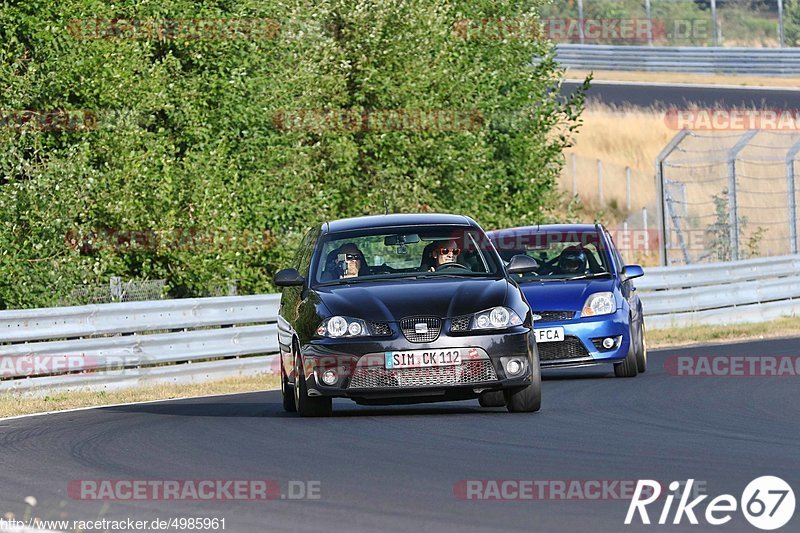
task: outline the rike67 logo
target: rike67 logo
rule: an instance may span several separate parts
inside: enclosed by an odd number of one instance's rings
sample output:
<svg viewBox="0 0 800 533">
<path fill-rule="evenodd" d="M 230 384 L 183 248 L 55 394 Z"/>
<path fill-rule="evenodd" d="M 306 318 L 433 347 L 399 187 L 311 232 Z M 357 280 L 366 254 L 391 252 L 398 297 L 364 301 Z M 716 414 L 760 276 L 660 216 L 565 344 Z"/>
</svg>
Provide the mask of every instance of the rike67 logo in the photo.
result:
<svg viewBox="0 0 800 533">
<path fill-rule="evenodd" d="M 674 512 L 671 523 L 678 526 L 685 516 L 689 523 L 695 525 L 699 524 L 698 515 L 708 524 L 716 526 L 725 524 L 732 520 L 732 514 L 739 508 L 747 521 L 756 528 L 763 530 L 775 530 L 787 524 L 792 518 L 795 508 L 795 495 L 790 485 L 780 478 L 773 476 L 762 476 L 751 481 L 745 488 L 739 500 L 729 494 L 718 495 L 706 503 L 705 512 L 701 512 L 701 504 L 709 495 L 700 495 L 691 500 L 693 479 L 687 479 Z M 630 525 L 637 514 L 642 524 L 652 524 L 647 506 L 659 500 L 662 491 L 661 484 L 654 480 L 639 480 L 625 518 L 625 524 Z M 673 502 L 676 495 L 670 494 L 664 498 L 662 508 L 656 523 L 662 525 L 667 524 L 671 515 Z M 679 481 L 672 481 L 669 486 L 670 491 L 675 492 L 683 485 Z"/>
</svg>

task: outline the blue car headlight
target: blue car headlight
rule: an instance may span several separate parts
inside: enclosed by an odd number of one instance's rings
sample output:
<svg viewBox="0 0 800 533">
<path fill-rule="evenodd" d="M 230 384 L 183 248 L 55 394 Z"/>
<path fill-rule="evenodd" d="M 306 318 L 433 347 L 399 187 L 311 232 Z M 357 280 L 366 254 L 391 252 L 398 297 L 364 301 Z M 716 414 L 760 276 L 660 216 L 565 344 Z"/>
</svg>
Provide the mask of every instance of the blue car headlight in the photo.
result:
<svg viewBox="0 0 800 533">
<path fill-rule="evenodd" d="M 330 338 L 351 337 L 369 336 L 370 333 L 364 320 L 354 318 L 338 316 L 334 316 L 324 320 L 320 326 L 316 330 L 317 335 Z"/>
<path fill-rule="evenodd" d="M 522 324 L 522 321 L 514 310 L 506 307 L 499 306 L 475 314 L 472 323 L 472 330 L 503 329 L 515 326 Z"/>
<path fill-rule="evenodd" d="M 581 317 L 585 317 L 598 316 L 612 314 L 616 311 L 616 304 L 614 296 L 612 292 L 598 292 L 589 296 L 583 306 Z"/>
</svg>

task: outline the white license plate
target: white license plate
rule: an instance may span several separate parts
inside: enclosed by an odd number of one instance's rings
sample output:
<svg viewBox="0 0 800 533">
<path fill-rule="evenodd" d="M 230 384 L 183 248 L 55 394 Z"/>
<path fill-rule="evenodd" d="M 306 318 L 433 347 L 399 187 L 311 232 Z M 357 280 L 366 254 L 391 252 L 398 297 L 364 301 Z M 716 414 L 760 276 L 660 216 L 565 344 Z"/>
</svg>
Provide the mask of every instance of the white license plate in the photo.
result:
<svg viewBox="0 0 800 533">
<path fill-rule="evenodd" d="M 385 352 L 385 368 L 393 369 L 428 367 L 461 365 L 461 351 L 457 349 L 445 349 L 443 350 L 420 350 L 400 352 Z"/>
<path fill-rule="evenodd" d="M 564 327 L 551 327 L 549 328 L 534 329 L 537 343 L 551 342 L 564 341 Z"/>
</svg>

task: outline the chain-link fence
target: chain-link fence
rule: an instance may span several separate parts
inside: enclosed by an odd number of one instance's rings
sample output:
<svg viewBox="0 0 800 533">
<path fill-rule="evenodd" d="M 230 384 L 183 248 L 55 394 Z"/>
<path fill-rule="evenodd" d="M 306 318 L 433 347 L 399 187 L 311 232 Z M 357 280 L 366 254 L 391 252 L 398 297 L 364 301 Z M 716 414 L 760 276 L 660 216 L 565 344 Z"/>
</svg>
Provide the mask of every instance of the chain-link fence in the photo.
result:
<svg viewBox="0 0 800 533">
<path fill-rule="evenodd" d="M 84 285 L 75 288 L 68 297 L 61 301 L 60 305 L 83 305 L 100 303 L 125 302 L 155 300 L 165 298 L 167 287 L 166 280 L 132 280 L 125 282 L 118 277 L 112 277 L 108 284 L 98 285 Z"/>
<path fill-rule="evenodd" d="M 794 4 L 797 0 L 557 0 L 541 9 L 545 34 L 555 41 L 565 43 L 620 45 L 688 46 L 767 47 L 796 46 L 800 11 Z"/>
<path fill-rule="evenodd" d="M 734 133 L 702 133 L 682 130 L 663 151 L 657 160 L 660 207 L 660 228 L 663 241 L 662 263 L 667 265 L 717 261 L 729 261 L 755 257 L 785 255 L 798 252 L 798 186 L 796 157 L 800 147 L 800 132 L 753 130 Z"/>
</svg>

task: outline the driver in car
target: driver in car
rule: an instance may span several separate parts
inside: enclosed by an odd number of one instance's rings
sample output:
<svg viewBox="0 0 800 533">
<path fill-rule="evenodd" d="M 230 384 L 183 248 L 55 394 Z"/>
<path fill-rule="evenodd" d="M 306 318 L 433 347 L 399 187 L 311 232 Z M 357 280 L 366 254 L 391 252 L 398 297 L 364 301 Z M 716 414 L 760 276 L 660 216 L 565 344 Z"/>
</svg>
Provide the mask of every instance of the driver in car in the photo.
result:
<svg viewBox="0 0 800 533">
<path fill-rule="evenodd" d="M 338 258 L 342 265 L 341 269 L 342 273 L 340 276 L 341 279 L 355 277 L 366 273 L 366 263 L 363 254 L 357 246 L 353 243 L 347 243 L 339 248 L 338 253 Z"/>
<path fill-rule="evenodd" d="M 451 240 L 441 240 L 436 242 L 431 252 L 435 264 L 430 269 L 430 271 L 434 271 L 449 263 L 450 264 L 457 264 L 456 259 L 460 252 L 461 251 L 455 241 Z"/>
<path fill-rule="evenodd" d="M 565 274 L 584 274 L 586 270 L 587 260 L 585 251 L 575 246 L 571 246 L 564 249 L 560 255 L 558 263 L 560 273 Z"/>
</svg>

